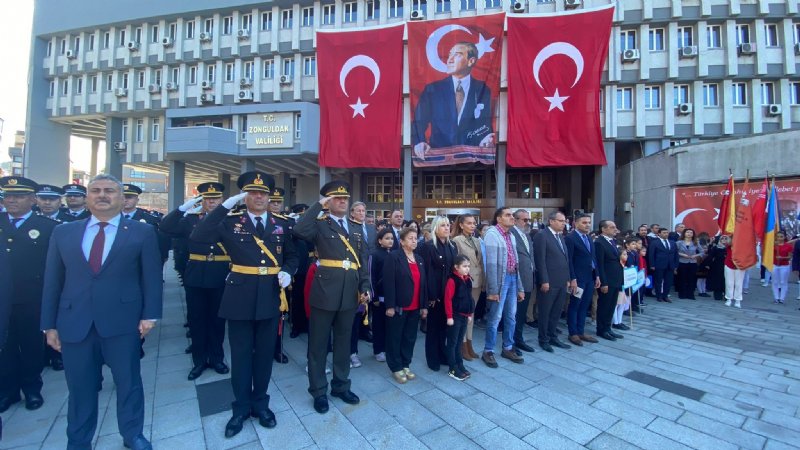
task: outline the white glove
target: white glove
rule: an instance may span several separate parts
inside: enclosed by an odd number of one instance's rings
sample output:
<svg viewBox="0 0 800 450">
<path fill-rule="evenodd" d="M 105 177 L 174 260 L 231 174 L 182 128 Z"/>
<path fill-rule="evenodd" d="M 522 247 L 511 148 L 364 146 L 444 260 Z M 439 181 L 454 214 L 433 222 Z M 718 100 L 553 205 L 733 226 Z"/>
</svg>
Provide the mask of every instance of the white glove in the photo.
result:
<svg viewBox="0 0 800 450">
<path fill-rule="evenodd" d="M 178 207 L 179 211 L 185 212 L 189 210 L 191 208 L 197 203 L 202 200 L 202 196 L 197 196 L 191 198 L 185 202 L 185 203 Z"/>
<path fill-rule="evenodd" d="M 278 274 L 278 281 L 281 288 L 285 288 L 289 286 L 291 283 L 291 277 L 287 272 L 281 271 Z"/>
<path fill-rule="evenodd" d="M 184 217 L 185 216 L 193 214 L 197 214 L 201 212 L 203 208 L 203 204 L 198 204 L 190 209 L 184 213 Z"/>
<path fill-rule="evenodd" d="M 240 201 L 246 197 L 247 193 L 248 192 L 241 192 L 241 193 L 231 197 L 225 200 L 221 205 L 228 209 L 232 209 Z"/>
</svg>

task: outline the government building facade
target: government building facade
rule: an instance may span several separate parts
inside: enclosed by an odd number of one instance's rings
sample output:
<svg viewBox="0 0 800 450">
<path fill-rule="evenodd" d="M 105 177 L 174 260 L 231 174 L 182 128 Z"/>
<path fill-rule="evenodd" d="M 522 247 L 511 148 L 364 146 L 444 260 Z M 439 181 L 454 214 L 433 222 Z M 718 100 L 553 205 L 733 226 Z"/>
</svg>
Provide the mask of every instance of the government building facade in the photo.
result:
<svg viewBox="0 0 800 450">
<path fill-rule="evenodd" d="M 608 165 L 522 169 L 505 165 L 506 63 L 502 67 L 497 166 L 465 165 L 412 169 L 407 75 L 404 85 L 403 149 L 374 149 L 403 152 L 400 171 L 322 169 L 317 162 L 320 140 L 315 31 L 367 27 L 406 21 L 472 16 L 504 11 L 508 14 L 550 13 L 606 6 L 609 0 L 569 0 L 513 2 L 506 0 L 360 0 L 292 1 L 198 0 L 187 2 L 88 1 L 36 0 L 31 53 L 25 173 L 40 182 L 67 183 L 70 135 L 91 138 L 95 154 L 106 143 L 106 172 L 121 176 L 123 165 L 168 173 L 171 206 L 182 203 L 186 182 L 218 180 L 230 187 L 240 172 L 257 168 L 274 174 L 292 203 L 317 201 L 319 186 L 335 176 L 350 179 L 354 192 L 378 218 L 397 207 L 420 222 L 436 214 L 478 213 L 487 221 L 498 204 L 530 209 L 535 219 L 554 209 L 589 211 L 599 218 L 620 217 L 631 206 L 615 197 L 617 168 L 635 160 L 690 143 L 800 129 L 800 19 L 797 0 L 618 0 L 600 96 L 602 134 Z"/>
</svg>

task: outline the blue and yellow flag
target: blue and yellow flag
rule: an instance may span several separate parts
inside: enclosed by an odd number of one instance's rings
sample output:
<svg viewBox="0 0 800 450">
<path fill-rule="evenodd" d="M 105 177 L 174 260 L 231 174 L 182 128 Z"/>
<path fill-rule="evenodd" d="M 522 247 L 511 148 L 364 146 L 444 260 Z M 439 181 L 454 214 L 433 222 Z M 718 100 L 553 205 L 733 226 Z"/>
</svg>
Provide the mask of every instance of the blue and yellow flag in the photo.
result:
<svg viewBox="0 0 800 450">
<path fill-rule="evenodd" d="M 767 205 L 766 224 L 764 230 L 764 238 L 762 242 L 762 264 L 767 270 L 772 271 L 774 267 L 774 251 L 775 235 L 780 228 L 778 212 L 779 211 L 778 204 L 777 192 L 773 181 L 770 191 Z"/>
</svg>

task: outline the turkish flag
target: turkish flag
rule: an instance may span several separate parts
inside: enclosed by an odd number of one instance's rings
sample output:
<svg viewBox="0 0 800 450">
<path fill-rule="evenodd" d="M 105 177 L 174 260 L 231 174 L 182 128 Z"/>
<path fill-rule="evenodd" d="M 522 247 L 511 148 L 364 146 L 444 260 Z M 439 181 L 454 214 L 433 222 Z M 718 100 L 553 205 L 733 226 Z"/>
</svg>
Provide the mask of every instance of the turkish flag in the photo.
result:
<svg viewBox="0 0 800 450">
<path fill-rule="evenodd" d="M 319 163 L 320 167 L 357 168 L 400 168 L 402 109 L 403 43 L 404 24 L 393 26 L 366 30 L 329 32 L 317 31 L 317 57 L 320 113 L 320 142 Z"/>
<path fill-rule="evenodd" d="M 588 165 L 606 165 L 606 161 L 600 128 L 599 109 L 600 78 L 606 58 L 614 10 L 612 6 L 583 12 L 541 16 L 509 16 L 507 24 L 508 70 L 508 117 L 507 162 L 512 167 L 534 167 Z"/>
</svg>

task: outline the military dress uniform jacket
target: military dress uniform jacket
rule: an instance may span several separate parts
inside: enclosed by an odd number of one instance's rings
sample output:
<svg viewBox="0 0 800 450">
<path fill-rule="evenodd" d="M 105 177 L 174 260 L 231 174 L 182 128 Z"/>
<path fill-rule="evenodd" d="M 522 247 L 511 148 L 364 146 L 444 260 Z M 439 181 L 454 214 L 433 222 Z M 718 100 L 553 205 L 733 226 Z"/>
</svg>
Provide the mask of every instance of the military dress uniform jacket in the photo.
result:
<svg viewBox="0 0 800 450">
<path fill-rule="evenodd" d="M 44 273 L 49 242 L 53 230 L 59 223 L 55 221 L 40 215 L 33 214 L 17 229 L 10 221 L 8 213 L 0 213 L 0 242 L 2 246 L 0 250 L 6 252 L 11 265 L 12 281 L 12 304 L 41 304 Z"/>
<path fill-rule="evenodd" d="M 257 267 L 274 267 L 273 261 L 260 249 L 255 239 L 256 235 L 255 225 L 250 219 L 246 210 L 232 211 L 220 205 L 196 225 L 190 236 L 191 240 L 209 245 L 221 242 L 227 251 L 234 266 Z M 261 275 L 240 273 L 235 270 L 228 274 L 219 314 L 221 318 L 232 320 L 262 320 L 278 317 L 280 313 L 279 283 L 276 275 Z M 292 237 L 281 221 L 268 214 L 262 239 L 264 244 L 277 260 L 280 269 L 291 275 L 297 271 L 298 260 Z"/>
<path fill-rule="evenodd" d="M 188 239 L 192 232 L 200 221 L 204 220 L 205 215 L 197 214 L 188 214 L 184 216 L 184 212 L 177 209 L 164 216 L 158 227 L 161 231 L 174 238 L 183 238 L 187 239 L 188 260 L 186 264 L 183 276 L 184 286 L 199 288 L 219 288 L 225 286 L 225 279 L 230 271 L 230 257 L 219 243 L 205 243 L 194 240 Z"/>
<path fill-rule="evenodd" d="M 66 223 L 74 221 L 79 220 L 79 218 L 67 213 L 63 210 L 59 210 L 55 217 L 49 217 L 39 211 L 39 215 L 47 217 L 52 219 L 59 223 Z"/>
<path fill-rule="evenodd" d="M 349 234 L 327 215 L 317 218 L 322 209 L 321 203 L 316 202 L 300 218 L 294 228 L 295 237 L 311 242 L 315 247 L 320 261 L 328 260 L 337 261 L 348 260 L 355 264 L 354 257 L 339 236 L 345 236 L 358 257 L 359 266 L 357 270 L 349 270 L 321 265 L 317 268 L 311 288 L 309 302 L 312 307 L 328 311 L 341 311 L 355 309 L 358 305 L 359 293 L 370 292 L 370 278 L 367 265 L 369 256 L 361 224 L 348 218 Z"/>
<path fill-rule="evenodd" d="M 171 239 L 164 233 L 159 231 L 159 225 L 161 218 L 146 210 L 137 207 L 133 214 L 130 215 L 130 220 L 132 220 L 150 224 L 156 228 L 158 241 L 159 250 L 161 255 L 162 263 L 168 259 L 171 245 Z M 122 211 L 123 217 L 127 214 Z"/>
</svg>

